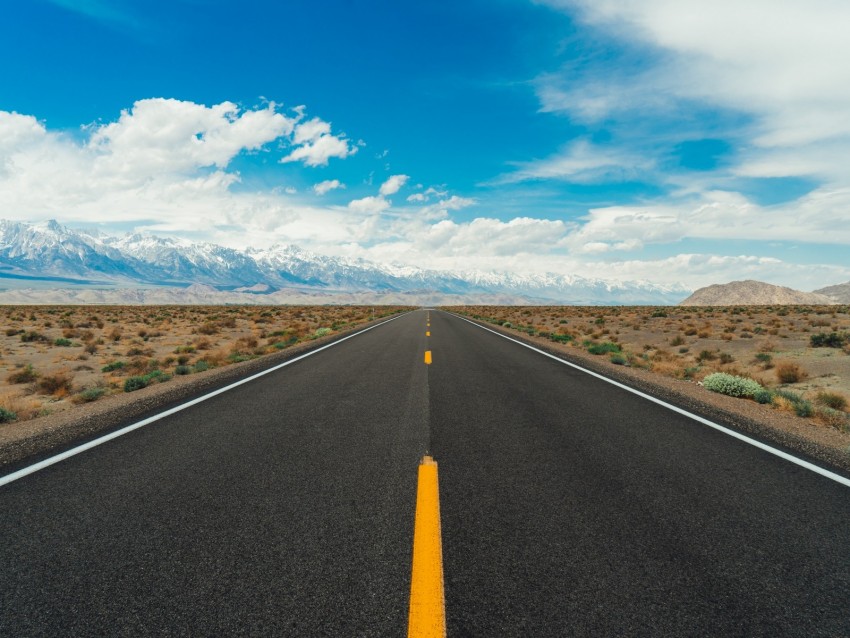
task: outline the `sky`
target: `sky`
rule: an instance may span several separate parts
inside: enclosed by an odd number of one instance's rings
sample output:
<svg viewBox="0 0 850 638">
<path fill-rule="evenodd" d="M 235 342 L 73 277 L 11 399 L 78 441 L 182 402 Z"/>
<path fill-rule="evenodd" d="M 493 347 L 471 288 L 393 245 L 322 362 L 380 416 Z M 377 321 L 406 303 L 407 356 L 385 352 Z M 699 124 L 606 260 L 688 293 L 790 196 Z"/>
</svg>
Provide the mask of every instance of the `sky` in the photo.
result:
<svg viewBox="0 0 850 638">
<path fill-rule="evenodd" d="M 437 269 L 569 274 L 597 278 L 700 286 L 749 278 L 809 290 L 850 280 L 850 8 L 846 0 L 432 0 L 425 2 L 347 0 L 269 2 L 254 0 L 6 0 L 0 8 L 0 208 L 0 218 L 32 222 L 55 219 L 66 225 L 114 234 L 140 231 L 241 248 L 291 244 L 323 254 Z"/>
</svg>

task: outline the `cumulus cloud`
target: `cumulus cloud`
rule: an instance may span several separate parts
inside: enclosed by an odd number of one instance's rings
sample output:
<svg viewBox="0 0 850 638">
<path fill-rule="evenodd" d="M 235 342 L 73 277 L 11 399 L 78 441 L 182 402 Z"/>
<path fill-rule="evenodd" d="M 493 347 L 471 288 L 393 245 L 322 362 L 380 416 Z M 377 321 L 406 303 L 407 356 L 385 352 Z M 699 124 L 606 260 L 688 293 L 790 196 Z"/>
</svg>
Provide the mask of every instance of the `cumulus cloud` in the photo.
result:
<svg viewBox="0 0 850 638">
<path fill-rule="evenodd" d="M 279 161 L 283 163 L 300 161 L 310 167 L 326 166 L 331 158 L 339 158 L 343 159 L 357 152 L 358 147 L 352 144 L 343 136 L 331 135 L 331 124 L 316 118 L 300 123 L 294 129 L 293 143 L 299 146 Z"/>
<path fill-rule="evenodd" d="M 55 217 L 67 222 L 105 223 L 138 222 L 166 227 L 175 231 L 198 231 L 198 219 L 221 225 L 278 225 L 299 215 L 297 206 L 281 193 L 234 192 L 233 186 L 241 180 L 239 174 L 228 169 L 234 158 L 243 152 L 272 152 L 273 143 L 285 146 L 295 144 L 298 126 L 309 125 L 298 139 L 322 140 L 328 136 L 316 117 L 301 124 L 303 109 L 291 114 L 282 113 L 273 102 L 262 108 L 243 109 L 230 102 L 208 106 L 186 101 L 156 98 L 137 101 L 114 121 L 83 127 L 77 136 L 51 130 L 31 115 L 0 111 L 0 208 L 6 217 L 28 220 Z"/>
<path fill-rule="evenodd" d="M 233 103 L 225 102 L 209 107 L 191 102 L 168 99 L 144 99 L 136 102 L 132 109 L 122 111 L 118 121 L 97 127 L 93 131 L 87 146 L 95 158 L 95 168 L 99 171 L 117 171 L 124 174 L 147 175 L 171 172 L 182 172 L 209 166 L 224 168 L 242 150 L 255 150 L 292 132 L 295 120 L 275 111 L 274 102 L 265 109 L 242 111 Z"/>
<path fill-rule="evenodd" d="M 321 196 L 332 190 L 339 189 L 344 189 L 347 187 L 337 179 L 325 180 L 313 185 L 313 189 L 316 194 Z"/>
<path fill-rule="evenodd" d="M 397 193 L 404 185 L 408 181 L 409 177 L 408 175 L 399 174 L 390 176 L 380 187 L 379 194 L 386 197 Z"/>
<path fill-rule="evenodd" d="M 368 196 L 363 198 L 352 200 L 348 205 L 348 209 L 361 213 L 369 213 L 373 214 L 382 212 L 389 208 L 390 202 L 382 196 Z"/>
</svg>

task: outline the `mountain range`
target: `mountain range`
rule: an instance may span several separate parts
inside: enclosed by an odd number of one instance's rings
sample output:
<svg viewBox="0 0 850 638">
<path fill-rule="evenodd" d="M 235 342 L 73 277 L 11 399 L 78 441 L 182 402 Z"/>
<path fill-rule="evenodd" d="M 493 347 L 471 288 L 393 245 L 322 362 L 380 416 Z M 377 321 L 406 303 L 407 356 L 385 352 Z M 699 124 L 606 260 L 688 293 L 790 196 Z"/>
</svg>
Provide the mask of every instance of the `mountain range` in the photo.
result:
<svg viewBox="0 0 850 638">
<path fill-rule="evenodd" d="M 644 304 L 651 305 L 679 303 L 692 290 L 680 285 L 666 286 L 644 281 L 615 281 L 549 273 L 528 275 L 477 271 L 441 271 L 319 255 L 292 245 L 276 245 L 266 249 L 237 250 L 210 243 L 200 243 L 134 232 L 121 237 L 69 228 L 53 220 L 37 223 L 0 220 L 0 282 L 7 291 L 0 293 L 1 303 L 389 303 L 432 304 L 465 303 Z"/>
</svg>

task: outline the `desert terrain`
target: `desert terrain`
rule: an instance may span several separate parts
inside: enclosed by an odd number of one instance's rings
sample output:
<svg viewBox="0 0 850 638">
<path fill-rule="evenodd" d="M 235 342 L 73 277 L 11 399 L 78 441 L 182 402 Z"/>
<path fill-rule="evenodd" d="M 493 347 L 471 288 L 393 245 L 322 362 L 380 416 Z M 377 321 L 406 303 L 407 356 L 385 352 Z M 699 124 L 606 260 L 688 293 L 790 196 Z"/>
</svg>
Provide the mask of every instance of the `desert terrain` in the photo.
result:
<svg viewBox="0 0 850 638">
<path fill-rule="evenodd" d="M 132 392 L 147 386 L 167 382 L 174 377 L 201 374 L 208 370 L 255 358 L 361 325 L 371 320 L 400 312 L 405 308 L 393 306 L 7 306 L 0 308 L 0 423 L 20 422 L 66 410 L 119 393 Z"/>
<path fill-rule="evenodd" d="M 753 398 L 740 398 L 741 402 L 758 402 L 806 421 L 813 428 L 829 428 L 845 434 L 850 433 L 850 305 L 812 306 L 777 306 L 684 307 L 583 307 L 563 306 L 541 307 L 459 306 L 448 310 L 497 325 L 549 346 L 616 365 L 648 371 L 659 377 L 701 384 L 712 374 L 721 373 L 755 381 L 764 388 Z"/>
</svg>

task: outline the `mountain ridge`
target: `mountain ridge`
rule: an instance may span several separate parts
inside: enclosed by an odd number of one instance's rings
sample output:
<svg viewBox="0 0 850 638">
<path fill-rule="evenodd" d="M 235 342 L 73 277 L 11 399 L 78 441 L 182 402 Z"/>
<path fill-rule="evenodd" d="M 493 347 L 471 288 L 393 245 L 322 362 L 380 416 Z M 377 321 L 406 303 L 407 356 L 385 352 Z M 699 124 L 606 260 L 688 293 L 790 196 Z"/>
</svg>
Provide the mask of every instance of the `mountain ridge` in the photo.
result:
<svg viewBox="0 0 850 638">
<path fill-rule="evenodd" d="M 360 259 L 347 259 L 320 255 L 290 244 L 278 244 L 265 249 L 251 248 L 240 250 L 212 244 L 131 232 L 121 237 L 71 229 L 53 220 L 35 223 L 0 220 L 0 277 L 9 282 L 45 282 L 58 277 L 70 292 L 78 286 L 134 289 L 150 287 L 185 289 L 194 284 L 210 285 L 224 293 L 246 295 L 255 302 L 285 290 L 310 296 L 315 293 L 362 296 L 367 292 L 381 298 L 396 294 L 449 296 L 456 301 L 498 297 L 513 299 L 514 303 L 617 304 L 669 305 L 691 292 L 681 284 L 666 286 L 644 281 L 615 281 L 549 273 L 532 275 L 486 271 L 440 271 L 393 264 L 379 264 Z M 21 291 L 23 285 L 9 286 Z M 10 295 L 0 295 L 0 303 Z"/>
</svg>

